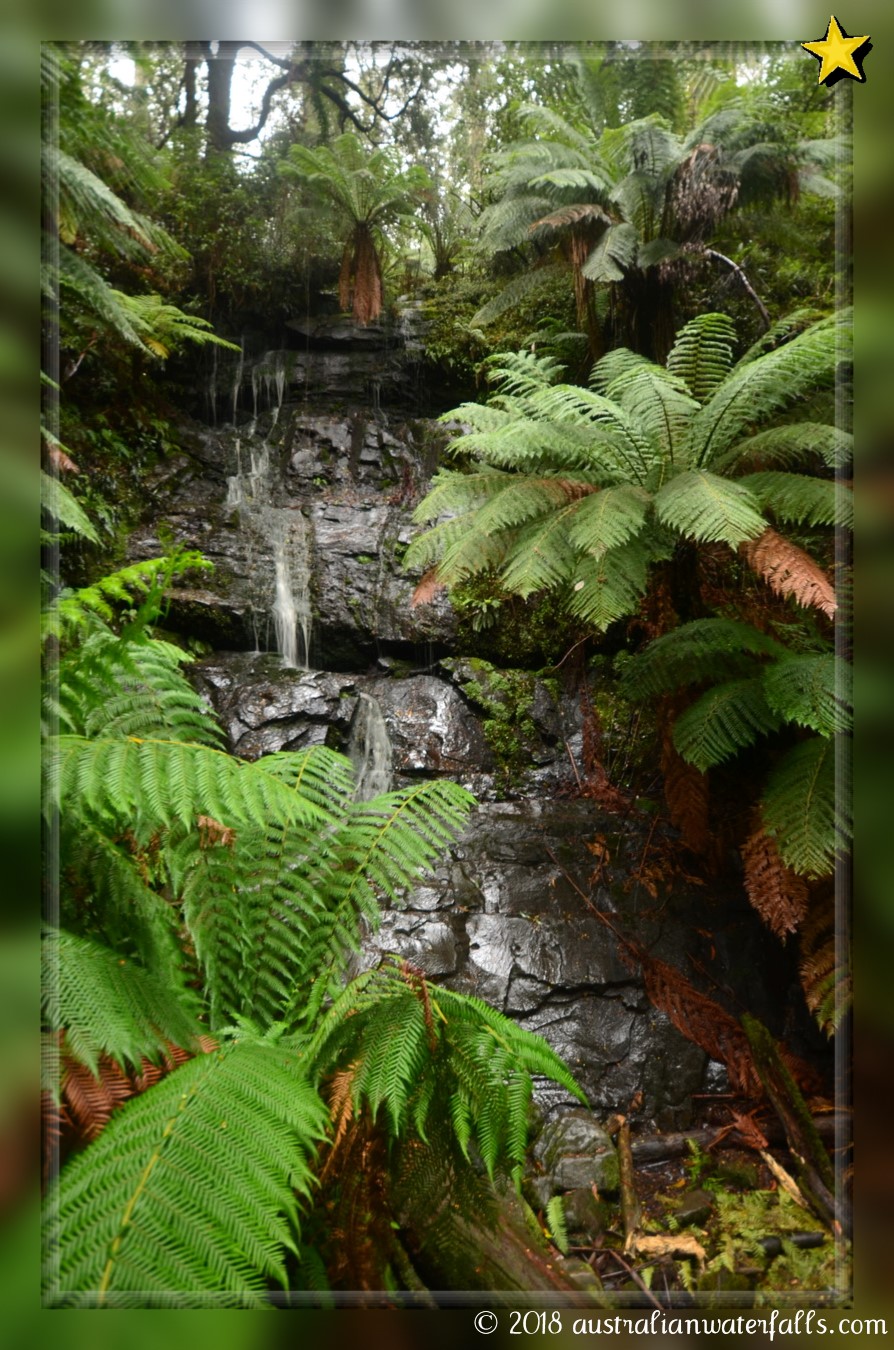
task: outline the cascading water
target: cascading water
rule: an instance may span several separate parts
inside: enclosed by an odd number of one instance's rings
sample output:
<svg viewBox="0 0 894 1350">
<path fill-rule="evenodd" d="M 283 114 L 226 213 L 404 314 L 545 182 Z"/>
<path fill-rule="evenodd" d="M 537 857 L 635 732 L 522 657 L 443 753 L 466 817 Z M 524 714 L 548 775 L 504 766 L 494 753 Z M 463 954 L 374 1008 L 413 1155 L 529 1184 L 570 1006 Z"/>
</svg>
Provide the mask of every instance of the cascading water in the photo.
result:
<svg viewBox="0 0 894 1350">
<path fill-rule="evenodd" d="M 232 389 L 231 393 L 232 401 L 232 420 L 235 427 L 236 420 L 238 400 L 242 382 L 244 365 L 244 338 L 240 343 L 239 358 L 235 369 Z"/>
<path fill-rule="evenodd" d="M 311 595 L 312 565 L 312 537 L 308 523 L 299 510 L 273 505 L 273 489 L 269 448 L 266 442 L 250 449 L 250 470 L 244 471 L 241 440 L 236 440 L 237 473 L 228 479 L 227 506 L 236 509 L 248 537 L 247 564 L 254 580 L 255 644 L 260 647 L 259 615 L 272 619 L 276 646 L 286 667 L 309 669 L 312 618 Z M 273 555 L 273 578 L 256 560 Z"/>
<path fill-rule="evenodd" d="M 275 577 L 272 611 L 277 649 L 282 654 L 284 666 L 308 669 L 312 615 L 310 599 L 311 567 L 310 533 L 307 522 L 300 512 L 270 507 L 264 512 L 268 525 L 268 536 L 272 542 Z"/>
<path fill-rule="evenodd" d="M 367 801 L 392 788 L 392 746 L 381 709 L 376 699 L 361 692 L 351 730 L 347 753 L 355 768 L 356 781 L 355 798 L 359 801 Z"/>
</svg>

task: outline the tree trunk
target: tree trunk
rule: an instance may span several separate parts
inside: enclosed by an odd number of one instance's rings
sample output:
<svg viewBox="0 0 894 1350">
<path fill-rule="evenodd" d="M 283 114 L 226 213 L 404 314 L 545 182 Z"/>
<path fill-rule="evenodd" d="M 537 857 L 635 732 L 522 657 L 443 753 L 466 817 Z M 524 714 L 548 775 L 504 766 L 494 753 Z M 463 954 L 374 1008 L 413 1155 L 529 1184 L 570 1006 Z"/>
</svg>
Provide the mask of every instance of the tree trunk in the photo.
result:
<svg viewBox="0 0 894 1350">
<path fill-rule="evenodd" d="M 543 1236 L 534 1230 L 523 1203 L 511 1189 L 491 1200 L 491 1214 L 476 1216 L 474 1222 L 446 1200 L 436 1216 L 425 1206 L 402 1213 L 402 1233 L 415 1266 L 436 1298 L 438 1290 L 485 1290 L 494 1294 L 494 1301 L 499 1303 L 499 1292 L 554 1291 L 578 1295 L 581 1306 L 592 1306 L 601 1294 L 597 1276 L 578 1262 L 568 1262 L 548 1246 Z"/>
<path fill-rule="evenodd" d="M 216 55 L 212 54 L 209 43 L 203 43 L 208 71 L 208 103 L 207 126 L 209 154 L 225 152 L 230 149 L 233 142 L 230 123 L 231 90 L 236 55 L 241 44 L 234 41 L 220 41 Z"/>
</svg>

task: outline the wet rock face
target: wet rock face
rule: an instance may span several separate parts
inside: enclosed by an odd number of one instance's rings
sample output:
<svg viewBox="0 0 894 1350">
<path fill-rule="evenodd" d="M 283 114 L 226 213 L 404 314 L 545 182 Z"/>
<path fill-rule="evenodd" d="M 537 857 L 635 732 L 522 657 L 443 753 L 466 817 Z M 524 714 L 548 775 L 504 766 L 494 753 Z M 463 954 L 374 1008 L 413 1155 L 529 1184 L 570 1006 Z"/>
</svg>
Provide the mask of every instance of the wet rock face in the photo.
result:
<svg viewBox="0 0 894 1350">
<path fill-rule="evenodd" d="M 670 1128 L 688 1124 L 689 1096 L 703 1085 L 706 1057 L 650 1006 L 637 974 L 624 964 L 610 930 L 592 913 L 591 903 L 638 936 L 655 954 L 684 968 L 699 896 L 679 894 L 672 905 L 657 906 L 590 884 L 594 856 L 587 845 L 604 831 L 618 832 L 618 819 L 601 816 L 592 803 L 571 797 L 575 784 L 564 744 L 548 745 L 550 719 L 545 716 L 539 763 L 531 763 L 513 800 L 502 800 L 502 780 L 482 728 L 483 712 L 462 695 L 467 669 L 450 662 L 432 672 L 400 676 L 283 671 L 278 657 L 230 654 L 197 662 L 194 677 L 218 712 L 235 752 L 244 757 L 320 744 L 347 751 L 362 696 L 376 701 L 389 736 L 394 787 L 441 775 L 468 786 L 480 800 L 469 826 L 435 874 L 414 890 L 405 907 L 385 912 L 379 931 L 370 935 L 356 969 L 372 967 L 387 954 L 396 953 L 451 987 L 478 996 L 545 1038 L 567 1061 L 596 1109 L 625 1109 L 641 1093 L 641 1112 Z M 634 863 L 643 851 L 645 825 L 632 821 L 623 825 L 618 846 Z M 567 1093 L 544 1083 L 537 1092 L 545 1109 L 569 1106 Z M 572 717 L 560 707 L 554 715 Z"/>
<path fill-rule="evenodd" d="M 395 787 L 440 775 L 461 782 L 480 802 L 467 829 L 438 869 L 369 935 L 358 969 L 396 952 L 449 986 L 481 997 L 548 1041 L 571 1066 L 595 1111 L 633 1113 L 671 1129 L 689 1124 L 691 1094 L 717 1078 L 717 1068 L 648 1003 L 638 971 L 621 960 L 619 944 L 594 908 L 660 958 L 689 975 L 693 959 L 742 992 L 744 1004 L 762 1017 L 758 971 L 772 988 L 775 947 L 741 897 L 718 896 L 724 919 L 718 924 L 712 896 L 679 881 L 659 900 L 624 882 L 607 887 L 595 869 L 605 837 L 611 839 L 614 874 L 628 882 L 650 846 L 650 821 L 634 814 L 610 817 L 579 795 L 578 767 L 585 761 L 578 693 L 524 671 L 501 671 L 452 650 L 457 625 L 445 596 L 414 609 L 410 603 L 415 581 L 401 570 L 414 506 L 436 466 L 442 434 L 435 425 L 380 411 L 375 400 L 351 407 L 383 359 L 382 337 L 334 319 L 306 335 L 306 356 L 326 357 L 313 367 L 294 353 L 273 353 L 265 390 L 278 378 L 288 396 L 281 408 L 261 399 L 237 407 L 238 426 L 186 429 L 183 455 L 160 466 L 151 482 L 145 524 L 130 538 L 133 559 L 159 555 L 165 538 L 205 553 L 216 569 L 175 590 L 166 625 L 209 642 L 218 651 L 192 666 L 195 681 L 219 716 L 234 752 L 246 759 L 319 745 L 350 753 L 364 711 L 374 700 L 388 743 L 387 765 Z M 272 597 L 283 578 L 276 533 L 302 543 L 312 628 L 309 670 L 287 669 L 273 649 Z M 537 1096 L 548 1118 L 576 1104 L 552 1084 L 538 1084 Z M 584 1193 L 587 1185 L 569 1161 L 558 1189 Z"/>
<path fill-rule="evenodd" d="M 214 565 L 214 573 L 172 591 L 169 623 L 222 648 L 276 650 L 271 618 L 275 563 L 273 534 L 262 513 L 252 512 L 251 466 L 264 457 L 270 465 L 263 491 L 273 512 L 300 514 L 308 537 L 314 664 L 337 669 L 363 669 L 387 648 L 408 655 L 431 644 L 449 645 L 455 632 L 454 614 L 443 592 L 415 609 L 411 602 L 417 578 L 403 572 L 402 559 L 413 533 L 411 511 L 429 481 L 445 436 L 435 424 L 354 413 L 312 415 L 287 403 L 270 433 L 271 412 L 261 412 L 255 425 L 195 430 L 184 436 L 190 451 L 160 466 L 152 479 L 146 520 L 130 537 L 131 558 L 156 557 L 164 550 L 163 538 L 204 553 Z M 241 474 L 245 483 L 241 504 L 234 500 L 233 483 Z"/>
</svg>

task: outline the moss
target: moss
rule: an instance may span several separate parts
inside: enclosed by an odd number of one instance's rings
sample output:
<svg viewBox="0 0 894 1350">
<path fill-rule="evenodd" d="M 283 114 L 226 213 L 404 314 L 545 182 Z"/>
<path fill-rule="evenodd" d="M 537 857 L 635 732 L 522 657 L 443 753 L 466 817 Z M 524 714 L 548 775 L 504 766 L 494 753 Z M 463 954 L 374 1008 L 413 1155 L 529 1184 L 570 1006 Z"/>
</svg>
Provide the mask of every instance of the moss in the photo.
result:
<svg viewBox="0 0 894 1350">
<path fill-rule="evenodd" d="M 512 792 L 517 788 L 525 769 L 529 767 L 532 748 L 537 739 L 537 732 L 531 715 L 537 679 L 532 673 L 521 670 L 499 670 L 483 659 L 472 658 L 462 664 L 472 673 L 472 678 L 464 681 L 462 687 L 465 694 L 487 714 L 482 721 L 482 730 L 493 755 L 504 792 Z"/>
</svg>

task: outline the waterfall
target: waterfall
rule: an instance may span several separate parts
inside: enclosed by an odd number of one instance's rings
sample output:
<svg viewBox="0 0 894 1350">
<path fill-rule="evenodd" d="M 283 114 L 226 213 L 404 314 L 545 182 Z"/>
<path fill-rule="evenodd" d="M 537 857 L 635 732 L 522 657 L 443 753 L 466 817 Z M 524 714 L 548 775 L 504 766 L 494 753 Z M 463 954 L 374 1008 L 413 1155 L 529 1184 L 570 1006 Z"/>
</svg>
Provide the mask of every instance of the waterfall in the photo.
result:
<svg viewBox="0 0 894 1350">
<path fill-rule="evenodd" d="M 347 753 L 354 766 L 356 778 L 355 798 L 359 801 L 367 801 L 380 794 L 390 790 L 392 783 L 392 747 L 382 712 L 378 702 L 370 696 L 361 692 L 351 730 Z"/>
<path fill-rule="evenodd" d="M 241 440 L 236 438 L 236 473 L 228 478 L 226 505 L 238 510 L 247 538 L 246 560 L 252 584 L 256 648 L 261 645 L 257 613 L 272 619 L 276 646 L 285 667 L 309 669 L 312 620 L 311 592 L 312 570 L 312 535 L 308 523 L 299 510 L 274 505 L 270 450 L 266 442 L 250 448 L 250 470 L 244 468 Z M 273 575 L 260 562 L 272 555 Z"/>
<path fill-rule="evenodd" d="M 235 427 L 239 393 L 243 377 L 244 361 L 244 338 L 240 343 L 239 358 L 235 369 L 232 390 L 232 422 Z"/>
<path fill-rule="evenodd" d="M 266 513 L 269 536 L 272 544 L 275 576 L 272 612 L 277 648 L 282 655 L 284 666 L 308 670 L 312 614 L 310 596 L 311 572 L 311 550 L 307 523 L 300 512 L 273 508 L 268 508 Z"/>
</svg>

